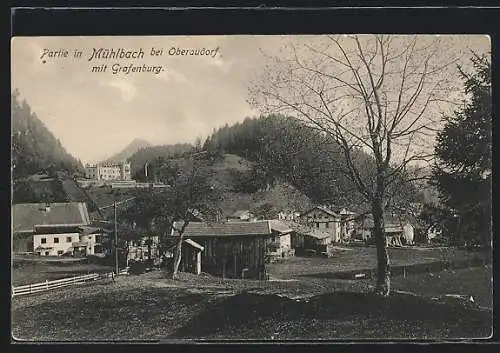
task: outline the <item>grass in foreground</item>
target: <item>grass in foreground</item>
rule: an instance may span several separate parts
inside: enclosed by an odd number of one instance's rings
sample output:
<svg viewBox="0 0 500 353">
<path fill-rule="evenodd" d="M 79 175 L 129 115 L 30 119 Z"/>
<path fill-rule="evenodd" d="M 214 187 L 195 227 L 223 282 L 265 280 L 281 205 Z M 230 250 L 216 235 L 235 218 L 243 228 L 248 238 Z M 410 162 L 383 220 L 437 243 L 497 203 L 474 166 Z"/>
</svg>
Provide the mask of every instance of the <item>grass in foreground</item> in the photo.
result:
<svg viewBox="0 0 500 353">
<path fill-rule="evenodd" d="M 78 263 L 31 261 L 15 261 L 12 270 L 12 285 L 17 286 L 37 283 L 59 279 L 91 273 L 100 273 L 111 272 L 112 268 L 108 266 L 104 266 L 96 264 Z"/>
<path fill-rule="evenodd" d="M 467 269 L 451 270 L 447 270 L 432 274 L 421 274 L 408 276 L 404 278 L 401 276 L 396 276 L 391 279 L 393 289 L 412 292 L 425 296 L 438 296 L 446 294 L 455 294 L 472 296 L 477 304 L 484 307 L 492 308 L 493 304 L 493 293 L 492 268 L 490 264 L 489 266 L 477 267 Z"/>
<path fill-rule="evenodd" d="M 140 288 L 113 290 L 103 296 L 103 285 L 95 291 L 101 293 L 61 301 L 41 302 L 16 308 L 12 311 L 12 333 L 14 338 L 19 340 L 40 341 L 51 341 L 55 340 L 72 341 L 118 340 L 148 340 L 165 338 L 208 305 L 212 297 L 200 294 L 193 294 L 181 289 Z M 114 287 L 114 282 L 107 282 L 105 286 Z"/>
<path fill-rule="evenodd" d="M 311 276 L 333 272 L 357 270 L 376 268 L 376 247 L 354 247 L 338 251 L 331 258 L 311 257 L 291 257 L 269 265 L 268 270 L 272 277 L 281 278 L 297 278 L 305 276 Z M 443 260 L 454 262 L 475 258 L 483 255 L 477 253 L 451 248 L 389 248 L 389 255 L 392 266 L 419 264 L 420 263 L 428 263 Z"/>
<path fill-rule="evenodd" d="M 217 279 L 188 276 L 179 281 L 163 279 L 160 273 L 151 273 L 144 276 L 132 276 L 120 278 L 115 282 L 104 281 L 88 286 L 74 287 L 27 297 L 14 298 L 12 314 L 14 338 L 28 340 L 73 340 L 77 341 L 114 340 L 211 339 L 255 339 L 259 340 L 393 338 L 412 339 L 473 338 L 490 336 L 492 313 L 450 303 L 440 304 L 424 298 L 398 295 L 385 299 L 368 294 L 349 292 L 349 281 L 267 282 L 234 280 L 224 281 Z M 308 298 L 290 299 L 275 294 L 286 294 L 293 298 L 298 294 L 312 294 Z M 359 292 L 367 290 L 359 287 Z M 361 285 L 359 281 L 351 284 Z"/>
</svg>

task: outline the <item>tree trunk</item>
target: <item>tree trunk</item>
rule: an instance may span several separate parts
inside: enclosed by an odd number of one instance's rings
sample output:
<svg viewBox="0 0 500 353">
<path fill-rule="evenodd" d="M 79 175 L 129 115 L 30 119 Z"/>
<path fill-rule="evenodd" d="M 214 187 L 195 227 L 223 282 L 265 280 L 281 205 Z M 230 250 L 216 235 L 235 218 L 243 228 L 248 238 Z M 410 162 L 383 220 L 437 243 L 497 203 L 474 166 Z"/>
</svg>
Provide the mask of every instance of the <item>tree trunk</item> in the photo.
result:
<svg viewBox="0 0 500 353">
<path fill-rule="evenodd" d="M 375 290 L 378 295 L 388 296 L 390 292 L 390 264 L 387 246 L 387 240 L 385 235 L 384 212 L 384 201 L 383 194 L 379 190 L 373 202 L 372 209 L 374 225 L 373 231 L 374 233 L 375 241 L 377 252 L 377 280 Z"/>
<path fill-rule="evenodd" d="M 176 245 L 174 256 L 173 266 L 172 279 L 175 279 L 177 275 L 179 267 L 181 260 L 181 255 L 183 239 L 183 235 L 181 234 L 178 241 Z"/>
</svg>

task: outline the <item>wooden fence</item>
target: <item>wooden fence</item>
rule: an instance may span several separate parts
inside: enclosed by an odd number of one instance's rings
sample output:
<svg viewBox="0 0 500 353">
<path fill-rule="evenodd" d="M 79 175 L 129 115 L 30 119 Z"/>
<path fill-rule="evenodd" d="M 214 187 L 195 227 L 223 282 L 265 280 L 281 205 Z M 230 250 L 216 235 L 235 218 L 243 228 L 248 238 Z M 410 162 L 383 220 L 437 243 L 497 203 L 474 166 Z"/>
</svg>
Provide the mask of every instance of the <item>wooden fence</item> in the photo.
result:
<svg viewBox="0 0 500 353">
<path fill-rule="evenodd" d="M 81 284 L 90 281 L 94 281 L 99 279 L 108 278 L 112 278 L 112 273 L 105 273 L 103 274 L 94 273 L 90 274 L 77 276 L 61 279 L 51 281 L 47 281 L 39 283 L 12 287 L 12 297 L 23 295 L 46 291 L 77 284 Z"/>
</svg>

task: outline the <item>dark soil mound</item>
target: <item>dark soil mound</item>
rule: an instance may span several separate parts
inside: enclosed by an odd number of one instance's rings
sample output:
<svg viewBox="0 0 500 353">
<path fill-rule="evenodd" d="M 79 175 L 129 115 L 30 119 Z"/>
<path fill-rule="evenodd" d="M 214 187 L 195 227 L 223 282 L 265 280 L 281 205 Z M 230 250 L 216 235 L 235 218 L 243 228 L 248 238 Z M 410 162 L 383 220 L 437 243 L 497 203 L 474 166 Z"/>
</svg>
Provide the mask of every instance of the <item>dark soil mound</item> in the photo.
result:
<svg viewBox="0 0 500 353">
<path fill-rule="evenodd" d="M 387 298 L 380 297 L 372 294 L 341 292 L 322 295 L 302 300 L 295 300 L 275 295 L 262 295 L 244 292 L 212 306 L 175 333 L 175 338 L 190 338 L 195 337 L 218 338 L 265 339 L 306 339 L 322 337 L 328 339 L 359 338 L 452 338 L 487 337 L 491 332 L 492 313 L 478 310 L 458 303 L 442 303 L 415 296 L 396 294 Z"/>
</svg>

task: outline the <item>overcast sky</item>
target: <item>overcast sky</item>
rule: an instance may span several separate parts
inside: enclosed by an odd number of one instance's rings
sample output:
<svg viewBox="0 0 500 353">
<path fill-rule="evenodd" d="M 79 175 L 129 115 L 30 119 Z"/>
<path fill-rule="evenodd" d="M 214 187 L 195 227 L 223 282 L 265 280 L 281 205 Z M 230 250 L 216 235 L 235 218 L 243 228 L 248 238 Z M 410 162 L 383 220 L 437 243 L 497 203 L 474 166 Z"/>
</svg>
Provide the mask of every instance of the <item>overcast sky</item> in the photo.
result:
<svg viewBox="0 0 500 353">
<path fill-rule="evenodd" d="M 213 129 L 228 123 L 230 124 L 258 114 L 246 104 L 248 81 L 263 68 L 266 60 L 261 51 L 273 54 L 292 37 L 270 36 L 198 36 L 191 37 L 19 37 L 12 40 L 12 89 L 19 89 L 21 98 L 25 99 L 37 115 L 63 144 L 67 151 L 84 162 L 101 160 L 121 150 L 135 138 L 142 138 L 153 144 L 166 144 L 193 142 L 198 137 L 206 138 Z M 89 61 L 94 48 L 137 50 L 141 48 L 145 53 L 144 60 L 120 59 Z M 465 52 L 470 49 L 480 52 L 490 51 L 489 37 L 483 36 L 456 36 L 453 42 Z M 115 62 L 122 65 L 153 66 L 161 65 L 166 69 L 159 74 L 149 72 L 137 73 L 113 73 L 112 66 Z M 215 56 L 169 56 L 168 51 L 174 48 L 219 50 Z M 68 49 L 68 58 L 41 57 L 45 49 L 51 50 Z M 92 67 L 103 63 L 109 64 L 106 72 L 91 72 Z M 154 57 L 150 55 L 152 47 L 163 50 L 163 55 Z M 81 59 L 72 58 L 74 49 L 82 49 Z M 300 40 L 312 41 L 320 36 L 303 36 Z"/>
</svg>

